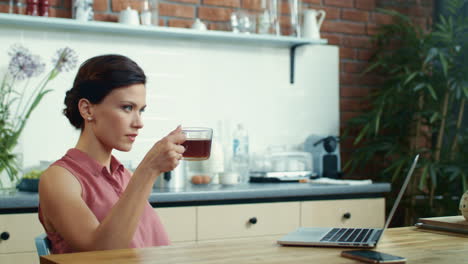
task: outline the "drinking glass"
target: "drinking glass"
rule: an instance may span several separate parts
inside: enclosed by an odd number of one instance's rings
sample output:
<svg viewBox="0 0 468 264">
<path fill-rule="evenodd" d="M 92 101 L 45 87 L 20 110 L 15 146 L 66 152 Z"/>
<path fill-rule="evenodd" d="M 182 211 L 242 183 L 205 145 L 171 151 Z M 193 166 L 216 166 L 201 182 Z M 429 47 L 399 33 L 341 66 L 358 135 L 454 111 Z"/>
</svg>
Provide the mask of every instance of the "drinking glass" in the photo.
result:
<svg viewBox="0 0 468 264">
<path fill-rule="evenodd" d="M 289 34 L 293 36 L 300 37 L 301 35 L 301 27 L 300 16 L 302 8 L 301 9 L 302 3 L 302 1 L 298 0 L 288 0 L 289 4 L 290 14 L 290 18 L 291 34 Z"/>
<path fill-rule="evenodd" d="M 186 141 L 181 144 L 185 147 L 185 151 L 183 154 L 183 160 L 196 161 L 209 159 L 211 151 L 212 137 L 213 132 L 211 128 L 197 127 L 183 127 L 182 131 L 186 136 Z"/>
</svg>

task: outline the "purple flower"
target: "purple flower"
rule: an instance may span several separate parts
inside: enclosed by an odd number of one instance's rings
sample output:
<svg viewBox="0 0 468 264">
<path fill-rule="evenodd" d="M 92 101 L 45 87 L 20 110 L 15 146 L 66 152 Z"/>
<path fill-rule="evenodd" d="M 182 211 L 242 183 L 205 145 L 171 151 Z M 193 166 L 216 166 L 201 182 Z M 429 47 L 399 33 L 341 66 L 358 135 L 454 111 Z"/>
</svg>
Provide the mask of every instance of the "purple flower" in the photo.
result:
<svg viewBox="0 0 468 264">
<path fill-rule="evenodd" d="M 56 52 L 56 56 L 52 59 L 52 61 L 56 68 L 59 72 L 65 71 L 69 71 L 76 67 L 78 59 L 76 54 L 75 51 L 68 47 L 67 47 L 60 49 Z"/>
<path fill-rule="evenodd" d="M 9 56 L 14 57 L 30 56 L 31 54 L 29 50 L 23 46 L 19 44 L 14 44 L 10 49 L 10 50 L 8 53 Z"/>
<path fill-rule="evenodd" d="M 8 66 L 9 73 L 13 76 L 13 78 L 18 80 L 22 80 L 36 76 L 40 74 L 44 71 L 45 65 L 41 60 L 39 56 L 35 56 L 30 54 L 29 50 L 18 44 L 16 44 L 10 49 L 9 55 L 12 57 Z"/>
</svg>

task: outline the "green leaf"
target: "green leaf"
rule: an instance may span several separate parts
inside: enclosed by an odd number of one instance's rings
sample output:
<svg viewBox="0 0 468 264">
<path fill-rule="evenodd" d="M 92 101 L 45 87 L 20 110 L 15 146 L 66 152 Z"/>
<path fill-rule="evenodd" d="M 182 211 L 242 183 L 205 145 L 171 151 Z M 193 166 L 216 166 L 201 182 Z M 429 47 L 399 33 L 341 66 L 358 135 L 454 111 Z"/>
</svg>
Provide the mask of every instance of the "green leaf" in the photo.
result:
<svg viewBox="0 0 468 264">
<path fill-rule="evenodd" d="M 366 68 L 361 74 L 362 75 L 364 75 L 370 72 L 376 68 L 380 66 L 382 66 L 380 62 L 375 62 L 377 63 L 373 63 Z"/>
<path fill-rule="evenodd" d="M 405 162 L 404 161 L 400 161 L 398 166 L 395 170 L 392 176 L 392 181 L 395 181 L 398 177 L 400 174 L 400 172 Z"/>
<path fill-rule="evenodd" d="M 447 77 L 448 73 L 448 64 L 446 59 L 444 55 L 442 54 L 444 53 L 439 53 L 439 57 L 441 61 L 442 67 L 445 77 Z"/>
<path fill-rule="evenodd" d="M 412 73 L 407 77 L 403 83 L 403 86 L 407 84 L 416 77 L 419 72 L 414 72 Z"/>
<path fill-rule="evenodd" d="M 463 90 L 465 97 L 467 97 L 468 99 L 468 86 L 464 86 L 463 89 Z"/>
<path fill-rule="evenodd" d="M 438 98 L 434 89 L 431 84 L 429 84 L 426 86 L 431 95 L 431 96 L 434 100 L 438 100 Z"/>
<path fill-rule="evenodd" d="M 437 112 L 436 112 L 432 114 L 430 119 L 429 121 L 431 124 L 435 122 L 435 121 L 440 119 L 440 114 Z"/>
<path fill-rule="evenodd" d="M 382 105 L 380 105 L 379 109 L 376 116 L 374 132 L 376 134 L 378 134 L 380 127 L 380 122 L 382 115 L 382 113 L 384 105 L 383 103 Z"/>
<path fill-rule="evenodd" d="M 432 48 L 430 48 L 426 57 L 424 61 L 423 66 L 425 66 L 428 62 L 432 61 L 434 57 L 438 54 L 438 49 L 434 47 Z"/>
<path fill-rule="evenodd" d="M 424 166 L 423 171 L 421 175 L 421 177 L 419 181 L 419 185 L 418 186 L 419 190 L 424 190 L 427 184 L 427 181 L 426 181 L 428 174 L 429 165 L 428 164 Z"/>
<path fill-rule="evenodd" d="M 354 145 L 360 144 L 359 143 L 366 134 L 370 127 L 370 125 L 368 122 L 360 132 L 356 138 L 354 142 Z"/>
<path fill-rule="evenodd" d="M 416 85 L 413 89 L 413 91 L 418 91 L 425 87 L 426 85 L 426 83 L 420 83 Z"/>
</svg>

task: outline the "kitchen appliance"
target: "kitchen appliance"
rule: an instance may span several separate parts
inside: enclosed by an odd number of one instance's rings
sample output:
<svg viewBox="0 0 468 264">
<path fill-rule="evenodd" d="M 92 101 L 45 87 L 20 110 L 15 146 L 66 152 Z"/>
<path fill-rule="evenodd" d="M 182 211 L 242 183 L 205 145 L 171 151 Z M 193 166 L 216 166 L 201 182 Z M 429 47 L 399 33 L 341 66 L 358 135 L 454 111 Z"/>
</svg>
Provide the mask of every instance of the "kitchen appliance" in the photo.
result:
<svg viewBox="0 0 468 264">
<path fill-rule="evenodd" d="M 313 160 L 311 154 L 307 152 L 295 151 L 289 152 L 281 152 L 273 153 L 263 156 L 258 156 L 254 157 L 251 166 L 252 168 L 250 172 L 250 182 L 297 182 L 301 180 L 312 178 L 317 175 L 313 171 Z"/>
<path fill-rule="evenodd" d="M 310 39 L 320 39 L 320 28 L 323 22 L 326 15 L 326 12 L 323 10 L 319 10 L 309 9 L 304 11 L 303 16 L 303 26 L 302 37 Z"/>
<path fill-rule="evenodd" d="M 314 167 L 314 172 L 318 174 L 319 177 L 338 178 L 342 178 L 341 166 L 340 153 L 338 141 L 338 137 L 334 136 L 326 136 L 310 135 L 306 140 L 304 144 L 304 150 L 312 154 Z"/>
<path fill-rule="evenodd" d="M 184 188 L 186 184 L 187 180 L 186 178 L 187 176 L 187 166 L 186 161 L 182 160 L 180 160 L 178 165 L 174 170 L 167 172 L 164 173 L 159 176 L 155 182 L 153 187 L 155 188 L 170 189 L 177 189 Z"/>
</svg>

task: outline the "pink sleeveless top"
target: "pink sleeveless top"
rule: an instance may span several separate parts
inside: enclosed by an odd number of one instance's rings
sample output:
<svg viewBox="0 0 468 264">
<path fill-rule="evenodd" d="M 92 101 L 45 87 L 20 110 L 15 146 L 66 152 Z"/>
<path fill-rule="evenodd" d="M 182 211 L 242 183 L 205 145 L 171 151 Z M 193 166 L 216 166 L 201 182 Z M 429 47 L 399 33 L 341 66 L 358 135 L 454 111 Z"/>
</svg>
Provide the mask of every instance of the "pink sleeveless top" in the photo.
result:
<svg viewBox="0 0 468 264">
<path fill-rule="evenodd" d="M 103 220 L 110 210 L 118 200 L 125 189 L 130 179 L 131 175 L 116 158 L 112 156 L 110 165 L 112 174 L 109 173 L 105 166 L 99 164 L 85 153 L 77 149 L 70 149 L 61 159 L 52 164 L 66 169 L 74 175 L 81 185 L 82 191 L 81 197 L 94 214 L 100 223 Z M 136 230 L 133 238 L 128 247 L 134 248 L 169 245 L 170 243 L 168 236 L 157 214 L 150 204 L 146 202 L 145 207 Z M 46 231 L 47 236 L 51 243 L 51 253 L 56 254 L 76 252 L 58 233 Z M 39 202 L 39 219 L 45 229 L 43 221 Z"/>
</svg>

